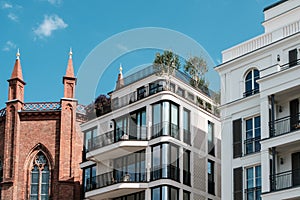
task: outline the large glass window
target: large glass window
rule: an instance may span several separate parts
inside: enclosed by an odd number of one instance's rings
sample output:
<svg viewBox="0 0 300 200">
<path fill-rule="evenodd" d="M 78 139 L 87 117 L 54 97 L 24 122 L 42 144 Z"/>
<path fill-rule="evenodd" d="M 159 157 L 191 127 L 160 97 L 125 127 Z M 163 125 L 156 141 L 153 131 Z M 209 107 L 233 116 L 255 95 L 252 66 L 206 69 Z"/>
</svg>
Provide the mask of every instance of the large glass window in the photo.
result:
<svg viewBox="0 0 300 200">
<path fill-rule="evenodd" d="M 245 91 L 244 96 L 246 97 L 255 94 L 259 92 L 259 83 L 258 85 L 257 81 L 259 78 L 260 77 L 259 72 L 257 69 L 253 69 L 247 73 L 245 79 Z"/>
<path fill-rule="evenodd" d="M 115 181 L 118 182 L 130 181 L 131 182 L 142 182 L 146 181 L 145 157 L 145 151 L 142 151 L 118 158 L 114 160 L 115 172 L 114 171 L 115 177 Z"/>
<path fill-rule="evenodd" d="M 129 135 L 129 139 L 138 140 L 146 140 L 147 136 L 146 119 L 146 109 L 144 108 L 140 110 L 135 112 L 130 115 L 130 120 L 129 122 L 130 126 Z"/>
<path fill-rule="evenodd" d="M 178 127 L 179 121 L 179 112 L 178 105 L 168 101 L 164 101 L 159 103 L 153 104 L 153 112 L 152 116 L 153 116 L 152 138 L 153 138 L 161 136 L 171 136 L 175 138 L 179 139 L 179 125 Z"/>
<path fill-rule="evenodd" d="M 208 160 L 207 165 L 208 182 L 208 193 L 213 194 L 214 196 L 215 192 L 215 188 L 214 175 L 215 172 L 214 171 L 214 161 Z"/>
<path fill-rule="evenodd" d="M 191 144 L 191 139 L 190 124 L 190 111 L 186 109 L 183 109 L 183 138 L 185 143 L 190 144 Z"/>
<path fill-rule="evenodd" d="M 258 117 L 251 118 L 246 120 L 246 140 L 244 141 L 245 147 L 245 154 L 247 154 L 260 151 L 261 146 L 260 145 L 261 131 L 261 127 L 260 116 L 256 116 Z"/>
<path fill-rule="evenodd" d="M 86 131 L 85 130 L 84 137 L 85 135 L 84 140 L 85 150 L 88 151 L 94 149 L 95 146 L 97 146 L 96 141 L 96 136 L 98 135 L 97 132 L 97 127 L 93 127 L 95 128 L 90 129 Z"/>
<path fill-rule="evenodd" d="M 49 199 L 50 181 L 50 175 L 49 164 L 46 157 L 45 156 L 42 152 L 39 152 L 36 156 L 33 162 L 33 165 L 31 170 L 30 183 L 30 200 L 47 200 Z"/>
<path fill-rule="evenodd" d="M 246 169 L 246 196 L 248 200 L 261 200 L 261 166 L 254 166 L 256 167 L 251 167 Z"/>
<path fill-rule="evenodd" d="M 95 188 L 95 184 L 96 184 L 93 178 L 94 177 L 96 176 L 96 165 L 92 165 L 94 166 L 89 166 L 89 167 L 84 169 L 84 176 L 83 185 L 84 191 L 89 191 L 94 188 Z"/>
<path fill-rule="evenodd" d="M 187 185 L 190 185 L 190 175 L 191 177 L 190 168 L 190 151 L 186 150 L 184 150 L 183 155 L 183 183 Z"/>
<path fill-rule="evenodd" d="M 175 181 L 179 181 L 180 176 L 179 175 L 179 148 L 176 146 L 172 144 L 168 143 L 163 143 L 152 147 L 152 165 L 151 178 L 152 180 L 156 180 L 162 178 L 169 178 L 175 180 Z"/>
<path fill-rule="evenodd" d="M 178 195 L 179 197 L 179 189 L 171 186 L 161 186 L 153 188 L 152 189 L 151 196 L 152 196 L 151 200 L 179 200 Z"/>
<path fill-rule="evenodd" d="M 214 123 L 213 123 L 209 121 L 208 122 L 208 136 L 207 134 L 208 140 L 208 152 L 209 154 L 214 156 L 215 155 L 214 140 Z"/>
<path fill-rule="evenodd" d="M 129 139 L 128 130 L 128 118 L 129 117 L 126 116 L 116 119 L 115 124 L 116 125 L 115 132 L 115 142 L 119 141 L 120 140 L 124 140 Z"/>
</svg>

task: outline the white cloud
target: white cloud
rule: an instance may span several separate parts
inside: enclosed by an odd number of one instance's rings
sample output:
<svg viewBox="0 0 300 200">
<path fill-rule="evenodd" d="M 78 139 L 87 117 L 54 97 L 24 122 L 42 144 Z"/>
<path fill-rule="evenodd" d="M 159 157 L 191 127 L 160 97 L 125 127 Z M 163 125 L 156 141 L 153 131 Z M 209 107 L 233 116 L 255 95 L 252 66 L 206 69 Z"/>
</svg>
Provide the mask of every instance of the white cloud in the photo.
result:
<svg viewBox="0 0 300 200">
<path fill-rule="evenodd" d="M 9 16 L 7 17 L 13 21 L 17 22 L 18 20 L 18 16 L 13 13 L 9 13 L 8 15 Z"/>
<path fill-rule="evenodd" d="M 15 49 L 16 48 L 16 44 L 15 44 L 11 41 L 7 41 L 2 49 L 4 51 L 10 51 L 11 49 Z"/>
<path fill-rule="evenodd" d="M 59 16 L 55 15 L 50 15 L 52 16 L 45 15 L 44 17 L 44 21 L 35 29 L 34 30 L 35 35 L 39 37 L 39 38 L 50 37 L 53 31 L 66 28 L 68 26 Z"/>
<path fill-rule="evenodd" d="M 6 2 L 2 4 L 2 9 L 8 9 L 13 7 L 12 4 L 10 4 Z"/>
</svg>

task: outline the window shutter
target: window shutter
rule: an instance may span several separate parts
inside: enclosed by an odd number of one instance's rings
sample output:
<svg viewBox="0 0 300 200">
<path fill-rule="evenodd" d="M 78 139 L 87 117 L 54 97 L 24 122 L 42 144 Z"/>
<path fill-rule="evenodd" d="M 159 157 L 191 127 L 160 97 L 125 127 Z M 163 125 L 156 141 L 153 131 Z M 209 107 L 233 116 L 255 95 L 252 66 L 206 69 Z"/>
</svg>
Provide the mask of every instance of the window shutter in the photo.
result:
<svg viewBox="0 0 300 200">
<path fill-rule="evenodd" d="M 242 120 L 240 119 L 233 121 L 233 158 L 241 157 L 242 155 Z"/>
<path fill-rule="evenodd" d="M 297 49 L 292 49 L 294 50 L 290 50 L 289 53 L 289 66 L 291 67 L 297 65 Z"/>
<path fill-rule="evenodd" d="M 237 200 L 242 200 L 243 198 L 243 171 L 242 167 L 238 167 L 240 168 L 235 168 L 233 172 L 234 186 L 233 184 L 234 188 L 234 198 L 232 199 Z"/>
</svg>

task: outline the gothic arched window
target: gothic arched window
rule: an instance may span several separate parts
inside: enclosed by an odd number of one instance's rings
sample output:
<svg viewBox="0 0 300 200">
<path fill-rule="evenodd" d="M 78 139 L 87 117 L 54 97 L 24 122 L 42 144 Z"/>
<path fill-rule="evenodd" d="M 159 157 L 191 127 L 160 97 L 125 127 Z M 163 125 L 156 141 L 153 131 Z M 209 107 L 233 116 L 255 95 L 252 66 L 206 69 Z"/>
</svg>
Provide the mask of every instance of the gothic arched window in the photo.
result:
<svg viewBox="0 0 300 200">
<path fill-rule="evenodd" d="M 49 198 L 50 175 L 49 166 L 48 160 L 42 152 L 39 152 L 33 161 L 32 170 L 31 168 L 30 195 L 30 200 L 48 200 Z"/>
<path fill-rule="evenodd" d="M 257 69 L 252 69 L 246 74 L 245 81 L 245 90 L 244 97 L 250 96 L 259 92 L 259 84 L 256 82 L 259 78 L 260 77 L 259 72 Z"/>
</svg>

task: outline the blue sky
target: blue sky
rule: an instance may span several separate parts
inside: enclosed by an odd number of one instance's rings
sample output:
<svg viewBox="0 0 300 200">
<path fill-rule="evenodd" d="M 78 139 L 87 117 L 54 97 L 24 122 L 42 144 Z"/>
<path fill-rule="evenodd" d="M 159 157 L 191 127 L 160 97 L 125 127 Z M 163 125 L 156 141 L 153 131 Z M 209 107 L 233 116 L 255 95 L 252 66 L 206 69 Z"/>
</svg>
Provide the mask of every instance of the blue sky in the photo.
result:
<svg viewBox="0 0 300 200">
<path fill-rule="evenodd" d="M 63 94 L 62 76 L 64 75 L 67 63 L 69 47 L 73 48 L 73 61 L 76 74 L 85 60 L 95 47 L 115 35 L 132 29 L 148 27 L 154 27 L 163 28 L 179 32 L 193 39 L 203 47 L 217 66 L 221 61 L 221 51 L 239 43 L 263 33 L 263 28 L 260 24 L 263 20 L 263 8 L 278 1 L 276 0 L 250 0 L 246 1 L 236 0 L 153 0 L 149 1 L 133 0 L 90 0 L 82 1 L 60 0 L 25 0 L 6 1 L 0 0 L 0 107 L 4 107 L 7 100 L 8 84 L 6 80 L 10 77 L 15 60 L 16 50 L 20 47 L 23 76 L 26 83 L 25 90 L 25 102 L 46 101 L 59 101 Z M 152 63 L 156 49 L 144 49 L 137 51 L 133 51 L 118 57 L 108 66 L 98 66 L 106 69 L 100 80 L 95 95 L 113 90 L 118 73 L 119 63 L 122 63 L 125 74 L 137 66 Z M 215 79 L 215 75 L 208 78 L 212 89 L 219 89 L 219 82 Z M 129 48 L 119 43 L 109 47 L 125 51 Z M 98 55 L 100 60 L 108 55 Z M 211 66 L 210 73 L 215 73 Z M 172 49 L 172 45 L 165 47 Z"/>
</svg>

